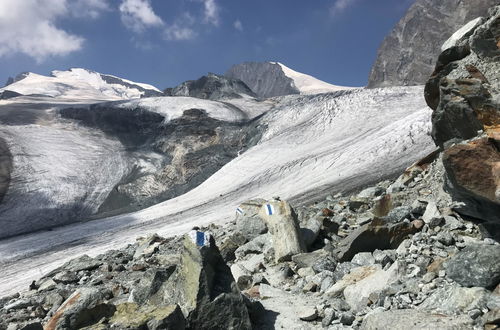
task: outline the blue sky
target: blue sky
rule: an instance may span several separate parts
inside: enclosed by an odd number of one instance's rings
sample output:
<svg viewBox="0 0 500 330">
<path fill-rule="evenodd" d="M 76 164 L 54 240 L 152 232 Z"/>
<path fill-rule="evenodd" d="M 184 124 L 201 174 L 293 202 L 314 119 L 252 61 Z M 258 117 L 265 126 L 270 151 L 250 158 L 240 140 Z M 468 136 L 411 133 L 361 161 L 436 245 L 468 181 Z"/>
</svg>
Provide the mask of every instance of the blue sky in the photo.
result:
<svg viewBox="0 0 500 330">
<path fill-rule="evenodd" d="M 245 61 L 279 61 L 295 70 L 309 74 L 331 83 L 349 86 L 361 86 L 366 84 L 368 75 L 380 43 L 413 2 L 412 0 L 32 0 L 0 0 L 0 86 L 8 77 L 24 71 L 48 74 L 53 70 L 61 70 L 73 67 L 82 67 L 140 82 L 150 83 L 162 89 L 176 85 L 183 81 L 200 77 L 208 72 L 223 73 L 232 65 Z"/>
</svg>

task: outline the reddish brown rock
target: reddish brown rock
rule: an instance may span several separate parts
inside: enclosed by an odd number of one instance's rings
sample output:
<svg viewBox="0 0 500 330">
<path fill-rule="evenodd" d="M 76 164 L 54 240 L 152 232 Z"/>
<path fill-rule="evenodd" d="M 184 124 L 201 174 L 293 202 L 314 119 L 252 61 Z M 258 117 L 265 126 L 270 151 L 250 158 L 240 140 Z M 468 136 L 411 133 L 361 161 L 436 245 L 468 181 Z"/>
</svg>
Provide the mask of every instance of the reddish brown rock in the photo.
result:
<svg viewBox="0 0 500 330">
<path fill-rule="evenodd" d="M 444 152 L 443 161 L 449 176 L 456 185 L 465 190 L 473 194 L 484 198 L 495 203 L 500 203 L 500 153 L 494 144 L 490 139 L 484 138 L 464 144 L 455 145 L 451 147 Z"/>
</svg>

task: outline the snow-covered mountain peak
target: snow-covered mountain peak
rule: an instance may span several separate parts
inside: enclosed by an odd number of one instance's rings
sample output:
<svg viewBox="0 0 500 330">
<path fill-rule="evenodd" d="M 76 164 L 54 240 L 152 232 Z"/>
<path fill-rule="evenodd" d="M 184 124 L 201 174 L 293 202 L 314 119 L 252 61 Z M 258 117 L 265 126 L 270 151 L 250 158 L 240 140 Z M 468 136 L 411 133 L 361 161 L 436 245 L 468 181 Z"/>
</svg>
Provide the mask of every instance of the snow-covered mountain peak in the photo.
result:
<svg viewBox="0 0 500 330">
<path fill-rule="evenodd" d="M 111 75 L 103 74 L 93 71 L 81 68 L 72 68 L 65 71 L 52 71 L 51 76 L 45 76 L 30 72 L 24 73 L 22 79 L 17 79 L 11 84 L 4 87 L 0 91 L 7 90 L 19 93 L 25 95 L 38 95 L 64 99 L 87 100 L 117 100 L 137 98 L 144 96 L 162 95 L 162 91 L 151 85 L 142 83 L 138 83 Z"/>
<path fill-rule="evenodd" d="M 294 87 L 299 90 L 300 94 L 306 95 L 324 93 L 337 91 L 342 90 L 351 89 L 354 87 L 349 87 L 334 85 L 320 80 L 314 77 L 294 70 L 290 68 L 279 62 L 269 62 L 272 64 L 276 64 L 280 66 L 284 74 L 293 81 Z"/>
</svg>

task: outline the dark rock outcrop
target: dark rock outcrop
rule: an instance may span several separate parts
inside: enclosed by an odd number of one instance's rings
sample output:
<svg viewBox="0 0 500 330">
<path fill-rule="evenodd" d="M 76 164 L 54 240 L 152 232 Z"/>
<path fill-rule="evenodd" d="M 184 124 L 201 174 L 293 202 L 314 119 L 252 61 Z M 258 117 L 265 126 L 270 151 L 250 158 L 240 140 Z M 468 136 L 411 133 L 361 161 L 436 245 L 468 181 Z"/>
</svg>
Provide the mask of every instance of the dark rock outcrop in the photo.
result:
<svg viewBox="0 0 500 330">
<path fill-rule="evenodd" d="M 425 95 L 428 105 L 434 109 L 432 120 L 433 125 L 432 136 L 435 142 L 443 151 L 443 163 L 446 170 L 447 188 L 455 200 L 462 203 L 455 208 L 459 213 L 487 222 L 483 225 L 494 235 L 499 234 L 500 216 L 500 61 L 500 6 L 490 9 L 490 16 L 470 28 L 466 35 L 450 41 L 449 48 L 441 54 L 435 69 L 425 88 Z"/>
<path fill-rule="evenodd" d="M 12 98 L 20 96 L 22 96 L 22 94 L 13 91 L 7 90 L 5 90 L 0 92 L 0 100 L 3 100 Z"/>
<path fill-rule="evenodd" d="M 458 253 L 445 263 L 445 268 L 448 276 L 460 284 L 467 287 L 476 287 L 493 288 L 500 283 L 500 245 L 473 245 L 465 248 Z"/>
<path fill-rule="evenodd" d="M 284 95 L 296 94 L 300 94 L 299 90 L 294 85 L 293 80 L 286 76 L 279 64 L 267 62 L 245 62 L 231 67 L 224 75 L 227 77 L 241 80 L 256 94 L 260 97 L 265 98 Z"/>
<path fill-rule="evenodd" d="M 392 31 L 384 40 L 378 51 L 378 56 L 371 70 L 368 84 L 368 88 L 404 85 L 415 85 L 424 84 L 433 70 L 433 64 L 436 57 L 440 54 L 443 43 L 460 27 L 471 20 L 480 16 L 486 16 L 489 8 L 498 4 L 498 0 L 477 0 L 473 1 L 451 0 L 436 1 L 432 0 L 417 0 L 410 8 L 404 17 L 400 20 Z"/>
<path fill-rule="evenodd" d="M 211 73 L 198 79 L 187 81 L 174 88 L 167 88 L 164 92 L 166 96 L 188 96 L 205 99 L 215 100 L 219 100 L 227 98 L 241 98 L 241 94 L 245 94 L 253 97 L 257 96 L 245 83 L 238 79 L 229 78 Z"/>
</svg>

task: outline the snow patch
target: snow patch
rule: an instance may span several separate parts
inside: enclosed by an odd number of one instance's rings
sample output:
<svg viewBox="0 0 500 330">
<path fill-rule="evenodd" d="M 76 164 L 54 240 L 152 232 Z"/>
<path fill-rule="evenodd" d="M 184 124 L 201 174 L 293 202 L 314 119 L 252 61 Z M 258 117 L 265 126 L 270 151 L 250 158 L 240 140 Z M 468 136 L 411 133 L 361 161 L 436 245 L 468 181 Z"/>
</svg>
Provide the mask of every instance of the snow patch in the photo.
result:
<svg viewBox="0 0 500 330">
<path fill-rule="evenodd" d="M 353 89 L 353 87 L 349 87 L 333 85 L 320 80 L 312 76 L 295 71 L 289 68 L 281 63 L 277 62 L 270 62 L 273 64 L 278 64 L 286 76 L 293 80 L 294 85 L 300 92 L 300 94 L 308 95 L 315 94 L 333 92 L 341 90 Z"/>
</svg>

